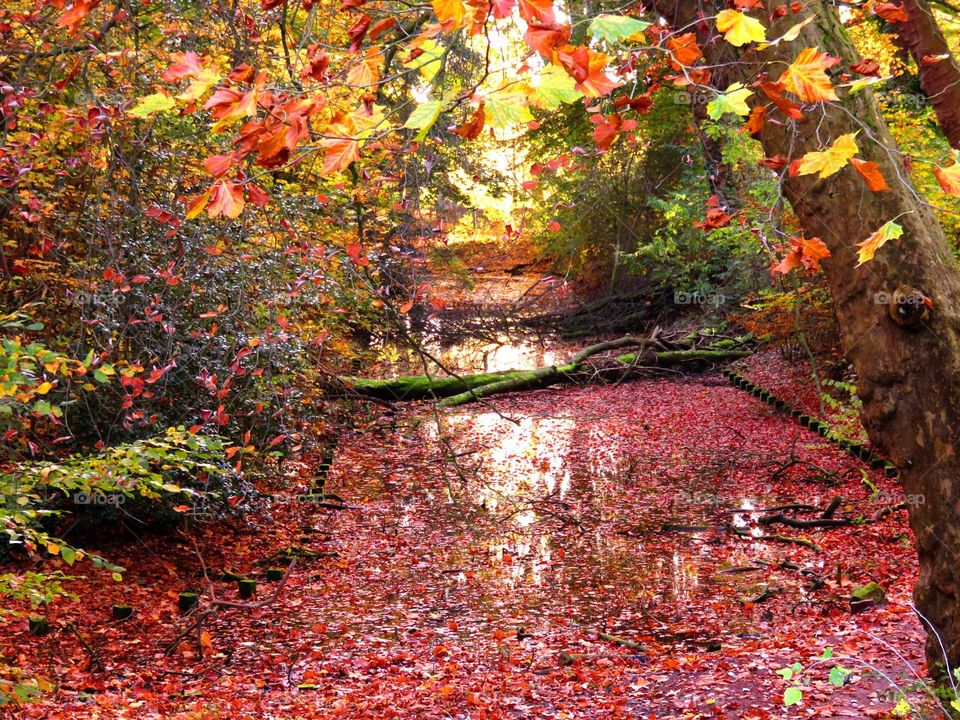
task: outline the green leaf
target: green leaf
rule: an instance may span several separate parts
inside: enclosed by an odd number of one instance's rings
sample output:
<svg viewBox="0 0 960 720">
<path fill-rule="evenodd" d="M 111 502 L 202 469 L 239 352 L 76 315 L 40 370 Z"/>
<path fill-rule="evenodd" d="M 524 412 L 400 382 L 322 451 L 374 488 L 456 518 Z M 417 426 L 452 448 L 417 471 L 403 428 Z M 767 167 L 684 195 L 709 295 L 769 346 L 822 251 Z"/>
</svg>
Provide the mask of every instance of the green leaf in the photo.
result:
<svg viewBox="0 0 960 720">
<path fill-rule="evenodd" d="M 67 546 L 62 546 L 60 549 L 60 553 L 62 558 L 68 565 L 72 565 L 76 559 L 76 552 L 74 549 Z"/>
<path fill-rule="evenodd" d="M 741 116 L 748 116 L 751 111 L 745 100 L 752 95 L 752 91 L 744 87 L 742 83 L 737 82 L 729 86 L 725 92 L 719 95 L 707 105 L 708 114 L 711 119 L 718 120 L 725 114 L 732 113 Z"/>
<path fill-rule="evenodd" d="M 547 110 L 554 110 L 562 104 L 569 104 L 577 101 L 583 97 L 583 93 L 575 88 L 576 82 L 565 70 L 558 66 L 549 63 L 540 73 L 539 80 L 533 96 L 534 102 L 540 107 Z"/>
<path fill-rule="evenodd" d="M 794 672 L 791 668 L 787 667 L 789 668 L 784 668 L 776 671 L 777 674 L 781 676 L 784 680 L 789 681 L 793 678 Z"/>
<path fill-rule="evenodd" d="M 832 657 L 833 653 L 832 647 L 829 647 L 825 648 L 823 653 L 821 657 L 822 661 L 828 659 Z"/>
<path fill-rule="evenodd" d="M 527 97 L 519 94 L 509 94 L 499 93 L 487 98 L 485 104 L 485 112 L 486 120 L 492 127 L 500 129 L 516 124 L 524 124 L 533 119 L 527 103 Z"/>
<path fill-rule="evenodd" d="M 162 93 L 155 93 L 144 97 L 132 108 L 128 110 L 127 114 L 134 117 L 145 119 L 154 114 L 160 112 L 167 112 L 174 108 L 176 104 L 175 100 L 171 97 Z"/>
<path fill-rule="evenodd" d="M 122 575 L 118 572 L 114 572 L 113 574 L 112 572 L 112 578 L 117 582 L 121 582 L 124 580 L 123 579 Z"/>
<path fill-rule="evenodd" d="M 610 43 L 615 43 L 647 29 L 651 24 L 631 17 L 616 15 L 600 15 L 593 20 L 589 26 L 588 33 L 595 38 L 601 38 Z"/>
<path fill-rule="evenodd" d="M 413 111 L 404 125 L 405 128 L 420 130 L 415 139 L 419 141 L 423 139 L 429 130 L 436 122 L 444 108 L 445 103 L 441 100 L 431 100 L 420 104 Z"/>
<path fill-rule="evenodd" d="M 44 324 L 41 322 L 37 322 L 26 326 L 24 330 L 33 331 L 38 331 L 44 329 Z"/>
<path fill-rule="evenodd" d="M 838 687 L 842 687 L 845 683 L 847 678 L 851 673 L 851 671 L 840 666 L 836 666 L 830 670 L 828 678 L 829 683 Z"/>
<path fill-rule="evenodd" d="M 802 701 L 803 695 L 802 690 L 799 688 L 794 686 L 789 688 L 784 692 L 783 701 L 784 706 L 787 707 L 800 703 Z"/>
<path fill-rule="evenodd" d="M 54 415 L 54 409 L 48 401 L 44 400 L 38 400 L 32 405 L 32 410 L 38 414 L 43 416 Z"/>
</svg>

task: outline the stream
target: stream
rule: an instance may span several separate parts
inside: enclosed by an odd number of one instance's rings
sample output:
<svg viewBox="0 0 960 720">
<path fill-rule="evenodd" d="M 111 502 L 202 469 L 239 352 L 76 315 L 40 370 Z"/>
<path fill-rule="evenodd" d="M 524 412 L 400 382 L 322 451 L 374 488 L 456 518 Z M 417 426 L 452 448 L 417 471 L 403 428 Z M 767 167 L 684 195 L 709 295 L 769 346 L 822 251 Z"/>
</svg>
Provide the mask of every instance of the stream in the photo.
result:
<svg viewBox="0 0 960 720">
<path fill-rule="evenodd" d="M 439 414 L 424 407 L 343 442 L 327 486 L 362 507 L 364 512 L 339 514 L 330 528 L 354 577 L 347 592 L 334 578 L 325 591 L 342 593 L 322 614 L 347 646 L 386 657 L 401 651 L 409 662 L 434 661 L 415 694 L 425 716 L 468 717 L 473 702 L 479 717 L 519 717 L 774 717 L 786 685 L 775 671 L 798 661 L 805 664 L 833 645 L 855 653 L 844 662 L 871 666 L 842 689 L 825 684 L 828 668 L 810 678 L 827 707 L 838 703 L 850 710 L 823 717 L 863 717 L 863 708 L 889 700 L 890 681 L 919 664 L 920 629 L 906 607 L 915 566 L 904 514 L 887 524 L 802 532 L 761 526 L 757 509 L 800 502 L 822 508 L 840 494 L 846 514 L 866 516 L 875 500 L 854 460 L 785 415 L 731 387 L 717 373 L 521 393 Z M 572 348 L 520 337 L 438 345 L 427 331 L 421 341 L 458 372 L 490 371 L 548 364 L 569 356 Z M 851 614 L 848 597 L 854 585 L 883 581 L 888 601 L 868 614 Z M 790 455 L 809 461 L 840 480 L 830 486 L 801 466 L 773 475 Z M 898 490 L 883 474 L 863 469 L 876 487 L 894 495 Z M 899 657 L 883 644 L 897 635 L 907 638 Z M 445 692 L 464 712 L 443 715 Z M 335 663 L 315 677 L 331 678 Z"/>
</svg>

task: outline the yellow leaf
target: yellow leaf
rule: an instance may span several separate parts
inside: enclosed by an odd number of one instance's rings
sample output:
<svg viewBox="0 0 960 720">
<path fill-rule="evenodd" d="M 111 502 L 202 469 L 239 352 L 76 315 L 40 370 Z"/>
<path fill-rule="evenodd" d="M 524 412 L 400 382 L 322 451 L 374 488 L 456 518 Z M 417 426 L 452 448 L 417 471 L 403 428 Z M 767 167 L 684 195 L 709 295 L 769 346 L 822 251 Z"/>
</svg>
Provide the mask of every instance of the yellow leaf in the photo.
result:
<svg viewBox="0 0 960 720">
<path fill-rule="evenodd" d="M 201 67 L 199 71 L 194 75 L 194 79 L 185 91 L 176 97 L 177 99 L 185 101 L 195 101 L 201 97 L 220 80 L 220 75 L 216 70 L 210 67 Z"/>
<path fill-rule="evenodd" d="M 856 245 L 861 249 L 858 252 L 858 267 L 874 257 L 877 250 L 885 244 L 888 240 L 898 238 L 902 236 L 903 228 L 892 220 L 886 223 L 873 233 L 864 241 Z"/>
<path fill-rule="evenodd" d="M 821 54 L 814 48 L 805 48 L 788 67 L 780 77 L 779 82 L 783 84 L 786 90 L 796 95 L 805 102 L 816 102 L 839 99 L 834 90 L 830 79 L 825 71 L 839 62 L 839 59 L 826 54 Z"/>
<path fill-rule="evenodd" d="M 433 0 L 432 4 L 437 19 L 442 23 L 452 19 L 454 26 L 461 26 L 466 15 L 466 8 L 462 0 Z"/>
<path fill-rule="evenodd" d="M 752 42 L 763 43 L 766 39 L 765 29 L 760 21 L 736 10 L 726 9 L 717 14 L 716 21 L 717 29 L 724 34 L 725 40 L 735 46 L 739 47 Z"/>
<path fill-rule="evenodd" d="M 938 167 L 934 169 L 934 173 L 944 192 L 956 196 L 960 196 L 960 163 L 956 163 L 946 169 Z"/>
<path fill-rule="evenodd" d="M 52 388 L 52 384 L 49 382 L 42 382 L 35 390 L 36 394 L 40 395 L 44 395 L 48 393 Z"/>
<path fill-rule="evenodd" d="M 804 155 L 797 166 L 796 175 L 806 175 L 818 173 L 820 178 L 825 178 L 834 174 L 847 165 L 848 161 L 857 154 L 858 148 L 855 139 L 857 133 L 851 133 L 840 136 L 826 151 L 811 151 Z"/>
<path fill-rule="evenodd" d="M 209 189 L 202 194 L 194 198 L 188 203 L 186 215 L 185 216 L 186 220 L 191 220 L 199 216 L 207 205 L 210 199 L 212 193 L 212 189 Z"/>
<path fill-rule="evenodd" d="M 59 545 L 52 542 L 47 544 L 47 551 L 52 555 L 59 555 L 61 549 Z"/>
</svg>

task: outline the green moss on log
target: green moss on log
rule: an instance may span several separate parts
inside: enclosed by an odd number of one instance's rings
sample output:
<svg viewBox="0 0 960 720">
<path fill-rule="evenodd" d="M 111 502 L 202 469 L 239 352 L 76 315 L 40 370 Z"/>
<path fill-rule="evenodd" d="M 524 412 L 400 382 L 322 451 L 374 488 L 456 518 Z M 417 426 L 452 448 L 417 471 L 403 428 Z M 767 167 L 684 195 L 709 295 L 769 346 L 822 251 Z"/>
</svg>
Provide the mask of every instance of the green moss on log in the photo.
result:
<svg viewBox="0 0 960 720">
<path fill-rule="evenodd" d="M 354 377 L 343 378 L 343 382 L 359 394 L 386 400 L 408 400 L 439 399 L 439 407 L 454 407 L 502 393 L 543 388 L 556 384 L 590 377 L 581 371 L 587 359 L 597 354 L 629 345 L 644 347 L 645 339 L 628 336 L 590 346 L 577 353 L 564 365 L 544 367 L 532 370 L 521 370 L 465 375 L 457 377 L 437 377 L 426 375 L 410 376 L 386 379 L 373 379 Z M 703 349 L 686 349 L 655 352 L 649 349 L 617 356 L 612 367 L 602 367 L 602 377 L 614 377 L 628 372 L 632 366 L 665 366 L 686 363 L 711 363 L 743 358 L 750 354 L 748 350 L 728 348 L 725 343 L 724 347 L 711 346 Z"/>
<path fill-rule="evenodd" d="M 383 379 L 352 377 L 343 378 L 344 383 L 359 394 L 385 400 L 416 400 L 448 397 L 501 380 L 521 375 L 526 371 L 504 371 L 506 372 L 476 374 L 457 377 L 439 377 L 423 375 Z"/>
</svg>

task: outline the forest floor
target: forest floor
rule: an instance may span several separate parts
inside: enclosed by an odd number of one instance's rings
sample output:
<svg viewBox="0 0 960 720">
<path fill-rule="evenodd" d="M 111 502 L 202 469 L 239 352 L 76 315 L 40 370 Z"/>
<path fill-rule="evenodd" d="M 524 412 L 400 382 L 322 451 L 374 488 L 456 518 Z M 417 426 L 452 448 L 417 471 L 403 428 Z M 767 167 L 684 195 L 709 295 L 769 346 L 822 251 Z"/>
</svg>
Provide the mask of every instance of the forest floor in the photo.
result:
<svg viewBox="0 0 960 720">
<path fill-rule="evenodd" d="M 34 569 L 63 570 L 76 577 L 64 584 L 81 599 L 57 605 L 50 613 L 51 634 L 35 638 L 22 619 L 0 618 L 4 661 L 42 675 L 56 686 L 38 702 L 5 711 L 22 718 L 296 719 L 301 718 L 741 718 L 887 718 L 897 703 L 896 691 L 923 676 L 922 630 L 909 604 L 917 563 L 898 484 L 713 373 L 605 385 L 539 390 L 437 414 L 423 404 L 377 418 L 341 440 L 325 488 L 343 498 L 348 509 L 333 509 L 304 496 L 318 471 L 315 456 L 286 462 L 268 486 L 275 499 L 241 521 L 194 524 L 188 535 L 152 534 L 128 518 L 117 533 L 95 532 L 98 552 L 128 569 L 121 584 L 102 572 L 49 559 Z M 240 602 L 237 583 L 218 578 L 226 570 L 260 580 L 258 599 L 270 600 L 276 586 L 263 578 L 279 552 L 292 547 L 304 551 L 274 601 L 257 608 L 221 607 L 210 613 L 200 629 L 173 643 L 197 616 L 178 612 L 178 594 L 190 588 L 228 601 Z M 777 386 L 777 395 L 816 413 L 819 404 L 806 365 L 768 353 L 743 362 L 742 372 Z M 798 503 L 816 508 L 790 516 L 814 520 L 838 497 L 834 518 L 854 521 L 848 526 L 802 529 L 762 523 L 767 508 Z M 884 588 L 884 601 L 853 608 L 850 593 L 871 582 Z M 785 708 L 784 692 L 800 683 L 803 701 Z M 134 606 L 131 619 L 110 619 L 114 603 Z M 789 683 L 777 671 L 797 663 L 805 669 Z"/>
</svg>

